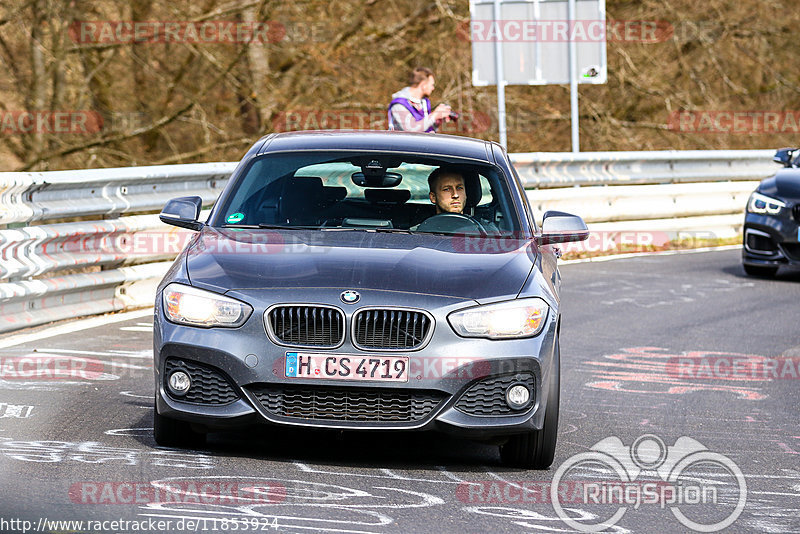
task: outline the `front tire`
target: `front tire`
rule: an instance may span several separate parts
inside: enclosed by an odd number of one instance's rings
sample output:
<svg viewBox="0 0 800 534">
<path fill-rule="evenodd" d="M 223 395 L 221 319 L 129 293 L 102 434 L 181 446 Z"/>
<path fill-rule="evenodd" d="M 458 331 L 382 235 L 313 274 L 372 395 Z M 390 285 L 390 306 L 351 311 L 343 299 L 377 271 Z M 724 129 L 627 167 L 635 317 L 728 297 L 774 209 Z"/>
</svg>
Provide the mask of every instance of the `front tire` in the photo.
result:
<svg viewBox="0 0 800 534">
<path fill-rule="evenodd" d="M 501 461 L 506 465 L 534 469 L 548 469 L 554 460 L 557 439 L 560 393 L 560 346 L 557 342 L 554 358 L 552 374 L 543 428 L 526 433 L 514 436 L 504 445 L 500 446 Z"/>
<path fill-rule="evenodd" d="M 154 406 L 154 437 L 157 444 L 162 446 L 182 448 L 198 448 L 205 444 L 205 434 L 194 431 L 188 422 L 177 420 L 163 416 L 159 414 L 156 406 Z"/>
<path fill-rule="evenodd" d="M 777 272 L 778 267 L 774 266 L 758 266 L 743 264 L 743 268 L 748 275 L 762 277 L 774 277 Z"/>
</svg>

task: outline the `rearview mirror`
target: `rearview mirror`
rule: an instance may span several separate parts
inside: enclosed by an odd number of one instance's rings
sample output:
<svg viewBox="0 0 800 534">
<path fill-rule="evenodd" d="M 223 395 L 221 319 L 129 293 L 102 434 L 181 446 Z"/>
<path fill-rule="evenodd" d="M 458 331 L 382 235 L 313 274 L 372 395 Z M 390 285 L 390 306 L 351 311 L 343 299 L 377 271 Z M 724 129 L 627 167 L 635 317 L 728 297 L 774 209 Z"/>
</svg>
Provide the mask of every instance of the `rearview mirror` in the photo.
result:
<svg viewBox="0 0 800 534">
<path fill-rule="evenodd" d="M 785 167 L 792 167 L 792 162 L 793 158 L 798 148 L 783 148 L 776 151 L 775 155 L 773 157 L 773 161 L 777 163 L 781 164 Z"/>
<path fill-rule="evenodd" d="M 203 228 L 204 224 L 198 221 L 202 206 L 202 199 L 197 196 L 190 196 L 176 198 L 168 201 L 158 218 L 164 223 L 197 231 Z"/>
<path fill-rule="evenodd" d="M 352 174 L 351 179 L 354 184 L 361 187 L 380 188 L 389 188 L 394 187 L 400 184 L 402 180 L 402 174 L 391 172 L 386 172 L 382 174 L 376 174 L 370 175 L 363 172 L 357 172 Z"/>
<path fill-rule="evenodd" d="M 576 241 L 582 241 L 587 239 L 589 235 L 589 230 L 582 218 L 578 216 L 567 213 L 556 211 L 548 211 L 543 215 L 542 232 L 537 238 L 538 243 L 542 245 Z"/>
</svg>

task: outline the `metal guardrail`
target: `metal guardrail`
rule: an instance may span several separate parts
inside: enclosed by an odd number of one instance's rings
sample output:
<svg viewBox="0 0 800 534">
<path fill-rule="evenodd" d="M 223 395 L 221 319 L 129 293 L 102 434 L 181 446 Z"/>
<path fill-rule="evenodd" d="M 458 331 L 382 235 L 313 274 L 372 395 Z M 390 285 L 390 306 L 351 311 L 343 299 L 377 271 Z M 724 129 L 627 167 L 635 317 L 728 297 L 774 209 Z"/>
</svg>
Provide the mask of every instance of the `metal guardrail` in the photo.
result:
<svg viewBox="0 0 800 534">
<path fill-rule="evenodd" d="M 6 332 L 59 320 L 89 315 L 99 314 L 152 305 L 152 298 L 147 298 L 164 275 L 171 262 L 140 265 L 96 272 L 73 274 L 45 279 L 29 280 L 11 283 L 0 283 L 0 332 Z"/>
<path fill-rule="evenodd" d="M 187 195 L 200 195 L 205 204 L 213 204 L 237 163 L 217 163 L 29 173 L 0 173 L 0 229 L 0 263 L 0 333 L 77 316 L 104 313 L 151 304 L 150 291 L 166 271 L 171 262 L 186 238 L 186 232 L 164 225 L 153 212 L 158 212 L 170 198 Z M 137 238 L 148 234 L 152 237 L 144 247 L 135 247 Z M 154 247 L 154 237 L 162 241 Z M 76 218 L 84 220 L 64 222 Z"/>
<path fill-rule="evenodd" d="M 775 173 L 777 166 L 771 161 L 775 150 L 740 150 L 732 151 L 711 150 L 707 151 L 646 151 L 636 152 L 524 153 L 511 154 L 511 158 L 526 188 L 548 188 L 572 186 L 607 185 L 676 184 L 727 180 L 734 181 L 747 181 L 760 180 Z"/>
<path fill-rule="evenodd" d="M 218 163 L 30 173 L 0 173 L 0 333 L 77 316 L 110 312 L 152 304 L 153 289 L 165 272 L 189 234 L 160 223 L 156 214 L 171 197 L 199 194 L 207 206 L 217 198 L 237 163 Z M 547 208 L 575 212 L 609 232 L 627 223 L 643 230 L 646 218 L 652 228 L 701 227 L 706 220 L 716 228 L 728 228 L 740 219 L 746 196 L 757 181 L 775 173 L 771 150 L 727 151 L 568 153 L 528 153 L 511 155 L 538 216 Z M 138 247 L 134 245 L 141 236 L 151 246 L 155 235 L 162 246 Z"/>
<path fill-rule="evenodd" d="M 185 240 L 180 229 L 163 225 L 156 215 L 142 215 L 115 219 L 34 226 L 0 231 L 0 254 L 3 258 L 0 268 L 0 279 L 22 280 L 70 269 L 93 266 L 105 269 L 143 261 L 169 260 L 181 250 L 172 244 L 183 244 Z M 158 234 L 160 242 L 154 247 L 136 247 L 137 236 L 149 234 L 154 237 Z"/>
<path fill-rule="evenodd" d="M 137 212 L 151 212 L 160 210 L 166 201 L 177 196 L 190 195 L 201 196 L 205 203 L 213 203 L 235 167 L 237 163 L 216 163 L 46 172 L 32 173 L 0 173 L 0 225 L 77 217 L 98 216 L 108 217 Z"/>
<path fill-rule="evenodd" d="M 678 218 L 732 214 L 743 215 L 743 210 L 749 196 L 758 185 L 758 181 L 724 181 L 691 183 L 624 186 L 590 186 L 554 189 L 527 190 L 530 203 L 538 222 L 546 210 L 556 210 L 580 214 L 587 223 L 598 223 L 624 221 L 643 221 L 655 219 Z"/>
</svg>

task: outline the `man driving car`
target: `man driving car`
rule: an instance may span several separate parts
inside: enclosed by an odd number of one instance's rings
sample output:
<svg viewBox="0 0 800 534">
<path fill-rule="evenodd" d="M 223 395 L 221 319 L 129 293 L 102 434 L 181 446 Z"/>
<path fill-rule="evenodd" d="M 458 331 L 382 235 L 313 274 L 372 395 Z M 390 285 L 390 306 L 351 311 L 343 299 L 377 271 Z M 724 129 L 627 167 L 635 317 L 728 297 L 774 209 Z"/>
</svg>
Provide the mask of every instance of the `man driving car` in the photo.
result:
<svg viewBox="0 0 800 534">
<path fill-rule="evenodd" d="M 455 213 L 462 214 L 466 200 L 466 195 L 464 179 L 462 175 L 455 171 L 440 167 L 432 172 L 428 178 L 428 182 L 430 190 L 429 197 L 431 201 L 436 207 L 436 213 Z"/>
<path fill-rule="evenodd" d="M 462 226 L 453 221 L 437 224 L 433 223 L 437 215 L 449 214 L 460 215 L 472 221 L 471 225 L 477 225 L 482 233 L 487 233 L 491 235 L 499 233 L 497 226 L 490 221 L 472 217 L 467 214 L 463 213 L 467 203 L 467 190 L 464 175 L 457 170 L 445 167 L 441 167 L 434 170 L 428 177 L 429 191 L 429 199 L 436 207 L 436 214 L 411 229 L 413 231 L 417 230 L 424 231 L 446 231 L 445 228 L 458 228 Z M 445 224 L 444 228 L 440 224 Z"/>
</svg>

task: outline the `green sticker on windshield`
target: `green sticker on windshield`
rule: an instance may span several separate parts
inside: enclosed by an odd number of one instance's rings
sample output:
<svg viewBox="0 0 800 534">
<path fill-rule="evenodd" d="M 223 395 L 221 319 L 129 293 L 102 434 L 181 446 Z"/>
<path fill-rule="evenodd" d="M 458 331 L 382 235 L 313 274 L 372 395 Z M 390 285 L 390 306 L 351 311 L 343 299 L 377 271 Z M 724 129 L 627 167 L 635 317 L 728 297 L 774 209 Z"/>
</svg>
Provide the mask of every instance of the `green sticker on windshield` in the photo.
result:
<svg viewBox="0 0 800 534">
<path fill-rule="evenodd" d="M 243 213 L 238 212 L 232 214 L 227 217 L 226 222 L 229 223 L 237 223 L 243 220 L 245 216 Z"/>
</svg>

